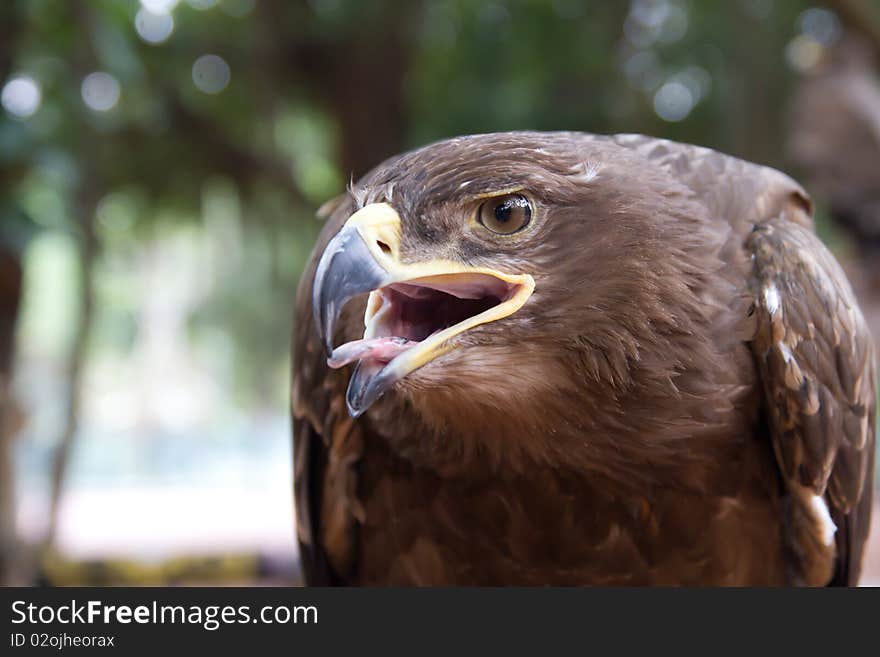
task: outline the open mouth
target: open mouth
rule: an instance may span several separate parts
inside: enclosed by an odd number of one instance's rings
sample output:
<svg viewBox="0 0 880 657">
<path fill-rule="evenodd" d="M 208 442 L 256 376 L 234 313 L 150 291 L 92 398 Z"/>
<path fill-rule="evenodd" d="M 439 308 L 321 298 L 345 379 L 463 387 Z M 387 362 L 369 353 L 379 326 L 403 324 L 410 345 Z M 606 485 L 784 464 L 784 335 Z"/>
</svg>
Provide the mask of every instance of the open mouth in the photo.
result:
<svg viewBox="0 0 880 657">
<path fill-rule="evenodd" d="M 504 306 L 515 300 L 522 285 L 482 273 L 454 273 L 419 278 L 390 284 L 370 293 L 365 316 L 365 330 L 363 339 L 346 343 L 334 349 L 327 363 L 331 368 L 340 368 L 356 360 L 374 366 L 384 366 L 403 353 L 420 347 L 434 349 L 456 334 L 480 324 L 493 321 L 509 314 Z"/>
<path fill-rule="evenodd" d="M 527 273 L 514 274 L 439 258 L 407 263 L 401 259 L 401 221 L 395 209 L 385 202 L 365 206 L 353 214 L 326 246 L 316 267 L 312 288 L 312 303 L 315 328 L 329 354 L 328 365 L 336 369 L 357 361 L 346 392 L 346 403 L 350 416 L 357 417 L 397 382 L 457 346 L 453 337 L 476 326 L 505 318 L 520 309 L 534 292 L 535 280 Z M 351 298 L 370 292 L 365 315 L 365 330 L 362 338 L 334 347 L 334 327 L 342 308 Z"/>
</svg>

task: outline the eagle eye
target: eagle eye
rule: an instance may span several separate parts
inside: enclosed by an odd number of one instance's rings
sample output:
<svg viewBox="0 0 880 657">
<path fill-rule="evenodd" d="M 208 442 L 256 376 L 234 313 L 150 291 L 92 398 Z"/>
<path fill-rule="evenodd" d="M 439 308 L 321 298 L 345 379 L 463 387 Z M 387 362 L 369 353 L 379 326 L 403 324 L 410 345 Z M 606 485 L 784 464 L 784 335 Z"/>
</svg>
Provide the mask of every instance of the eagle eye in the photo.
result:
<svg viewBox="0 0 880 657">
<path fill-rule="evenodd" d="M 485 227 L 492 232 L 500 234 L 509 235 L 521 230 L 529 224 L 532 214 L 531 204 L 527 198 L 520 194 L 510 194 L 489 199 L 480 206 L 478 213 L 478 220 Z"/>
</svg>

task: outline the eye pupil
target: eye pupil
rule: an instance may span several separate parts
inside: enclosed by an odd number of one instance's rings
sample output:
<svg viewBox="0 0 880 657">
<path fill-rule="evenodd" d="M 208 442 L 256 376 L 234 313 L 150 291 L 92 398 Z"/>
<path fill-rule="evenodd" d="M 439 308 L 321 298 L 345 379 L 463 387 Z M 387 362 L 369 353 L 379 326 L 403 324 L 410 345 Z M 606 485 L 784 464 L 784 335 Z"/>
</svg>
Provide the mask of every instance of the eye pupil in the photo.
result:
<svg viewBox="0 0 880 657">
<path fill-rule="evenodd" d="M 532 206 L 527 198 L 518 193 L 487 200 L 479 209 L 479 222 L 492 232 L 502 234 L 512 234 L 524 228 L 530 222 L 532 211 Z"/>
<path fill-rule="evenodd" d="M 502 224 L 508 222 L 511 218 L 513 208 L 509 202 L 510 201 L 506 201 L 496 206 L 495 211 L 495 216 L 496 220 Z"/>
</svg>

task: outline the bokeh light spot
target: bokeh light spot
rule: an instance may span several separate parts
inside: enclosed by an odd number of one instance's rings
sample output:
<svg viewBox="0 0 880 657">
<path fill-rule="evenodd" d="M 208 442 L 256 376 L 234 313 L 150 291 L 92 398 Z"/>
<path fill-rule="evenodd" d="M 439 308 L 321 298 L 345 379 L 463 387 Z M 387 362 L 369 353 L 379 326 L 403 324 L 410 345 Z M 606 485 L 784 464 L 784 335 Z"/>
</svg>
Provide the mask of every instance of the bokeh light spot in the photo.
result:
<svg viewBox="0 0 880 657">
<path fill-rule="evenodd" d="M 833 12 L 827 9 L 821 8 L 811 8 L 801 13 L 797 22 L 800 30 L 803 34 L 813 38 L 817 42 L 826 47 L 834 44 L 838 39 L 841 32 L 841 28 L 839 20 Z"/>
<path fill-rule="evenodd" d="M 145 8 L 141 8 L 137 13 L 135 19 L 135 27 L 138 34 L 144 41 L 153 44 L 158 44 L 164 42 L 170 37 L 174 27 L 174 22 L 170 13 L 157 13 Z"/>
<path fill-rule="evenodd" d="M 37 110 L 41 104 L 42 94 L 39 84 L 30 76 L 23 75 L 11 78 L 3 87 L 0 101 L 7 112 L 19 118 L 26 118 L 32 116 Z"/>
<path fill-rule="evenodd" d="M 649 91 L 655 89 L 661 80 L 661 66 L 659 60 L 656 55 L 652 50 L 639 51 L 627 58 L 623 65 L 624 72 L 631 85 L 636 88 L 645 91 Z"/>
<path fill-rule="evenodd" d="M 682 39 L 687 33 L 689 26 L 689 18 L 687 10 L 683 7 L 676 5 L 671 5 L 669 9 L 659 35 L 659 41 L 663 43 L 674 43 Z"/>
<path fill-rule="evenodd" d="M 786 59 L 791 67 L 800 72 L 807 72 L 814 68 L 820 61 L 824 52 L 824 47 L 814 38 L 805 34 L 801 34 L 790 41 L 786 47 L 785 52 Z"/>
<path fill-rule="evenodd" d="M 712 82 L 711 75 L 703 68 L 699 66 L 693 65 L 685 68 L 674 76 L 673 80 L 682 84 L 690 91 L 695 104 L 707 96 L 711 90 Z"/>
<path fill-rule="evenodd" d="M 169 13 L 176 7 L 180 0 L 139 0 L 142 7 L 156 14 Z"/>
<path fill-rule="evenodd" d="M 210 54 L 199 57 L 195 62 L 192 69 L 192 76 L 194 83 L 199 90 L 208 94 L 216 94 L 222 91 L 228 85 L 231 75 L 230 67 L 223 58 Z"/>
<path fill-rule="evenodd" d="M 112 109 L 118 102 L 120 95 L 120 86 L 116 79 L 110 74 L 103 72 L 94 72 L 85 77 L 81 86 L 81 94 L 84 102 L 91 110 L 102 112 Z"/>
<path fill-rule="evenodd" d="M 674 80 L 662 85 L 654 95 L 654 109 L 658 116 L 665 121 L 674 122 L 680 121 L 687 117 L 695 105 L 695 99 L 690 89 L 680 81 Z"/>
</svg>

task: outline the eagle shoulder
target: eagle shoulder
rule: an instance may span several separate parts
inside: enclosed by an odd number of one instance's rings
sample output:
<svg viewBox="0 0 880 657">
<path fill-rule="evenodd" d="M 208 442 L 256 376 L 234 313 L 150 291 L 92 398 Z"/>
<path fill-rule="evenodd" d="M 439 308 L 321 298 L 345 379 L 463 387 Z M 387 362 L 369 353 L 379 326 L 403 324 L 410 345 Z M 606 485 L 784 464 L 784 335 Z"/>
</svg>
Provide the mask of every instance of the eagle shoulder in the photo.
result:
<svg viewBox="0 0 880 657">
<path fill-rule="evenodd" d="M 874 349 L 870 333 L 844 272 L 814 232 L 810 197 L 796 181 L 779 171 L 705 148 L 639 135 L 619 135 L 614 138 L 617 144 L 635 151 L 686 185 L 707 209 L 710 216 L 733 227 L 722 257 L 739 270 L 744 246 L 749 291 L 754 301 L 755 336 L 749 344 L 758 367 L 771 442 L 786 491 L 783 524 L 790 560 L 801 565 L 790 577 L 806 584 L 852 584 L 857 581 L 870 518 L 877 393 Z"/>
</svg>

